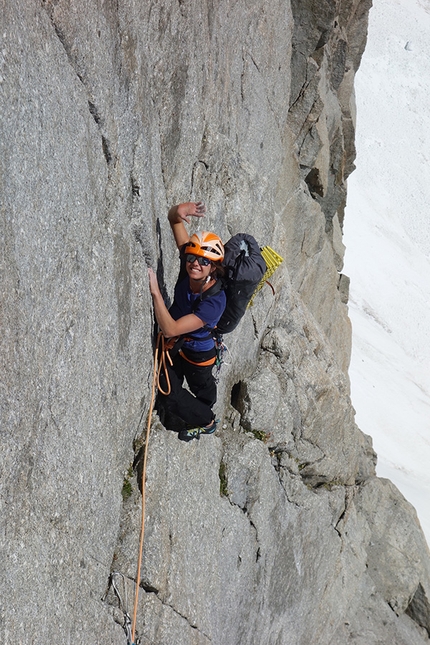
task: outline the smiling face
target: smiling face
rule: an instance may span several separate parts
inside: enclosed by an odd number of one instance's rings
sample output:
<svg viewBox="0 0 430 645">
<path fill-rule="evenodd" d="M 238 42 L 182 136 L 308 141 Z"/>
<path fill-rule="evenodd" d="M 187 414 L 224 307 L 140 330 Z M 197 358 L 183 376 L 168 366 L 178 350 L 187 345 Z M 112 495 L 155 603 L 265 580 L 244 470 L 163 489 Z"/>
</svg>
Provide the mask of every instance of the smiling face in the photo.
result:
<svg viewBox="0 0 430 645">
<path fill-rule="evenodd" d="M 192 281 L 201 282 L 205 281 L 210 274 L 213 268 L 210 262 L 207 266 L 199 264 L 197 257 L 191 262 L 186 261 L 186 270 L 189 276 Z"/>
</svg>

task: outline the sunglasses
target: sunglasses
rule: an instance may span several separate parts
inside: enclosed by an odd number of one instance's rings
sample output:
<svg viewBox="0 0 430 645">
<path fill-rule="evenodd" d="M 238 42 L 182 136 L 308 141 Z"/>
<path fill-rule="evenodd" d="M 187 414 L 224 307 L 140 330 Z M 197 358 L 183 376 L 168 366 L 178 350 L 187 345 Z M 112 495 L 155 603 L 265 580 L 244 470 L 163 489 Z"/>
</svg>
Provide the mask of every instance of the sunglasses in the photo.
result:
<svg viewBox="0 0 430 645">
<path fill-rule="evenodd" d="M 191 263 L 195 262 L 197 260 L 198 264 L 201 266 L 207 266 L 211 264 L 210 260 L 206 258 L 201 256 L 197 256 L 193 254 L 187 254 L 185 257 L 186 262 Z"/>
</svg>

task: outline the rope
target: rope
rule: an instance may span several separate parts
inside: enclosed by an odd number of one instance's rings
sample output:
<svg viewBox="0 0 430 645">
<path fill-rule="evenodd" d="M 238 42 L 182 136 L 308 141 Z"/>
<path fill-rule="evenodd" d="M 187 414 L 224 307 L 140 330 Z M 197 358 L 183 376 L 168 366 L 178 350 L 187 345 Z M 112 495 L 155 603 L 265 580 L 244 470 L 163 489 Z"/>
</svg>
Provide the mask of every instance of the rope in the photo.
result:
<svg viewBox="0 0 430 645">
<path fill-rule="evenodd" d="M 170 339 L 166 344 L 166 339 L 160 331 L 157 338 L 157 341 L 154 359 L 154 377 L 156 373 L 156 384 L 158 389 L 163 395 L 167 396 L 171 393 L 171 388 L 168 370 L 166 364 L 166 356 L 169 361 L 171 367 L 173 363 L 168 350 L 172 348 L 174 343 L 175 339 Z M 164 390 L 160 383 L 160 373 L 164 373 L 166 384 L 166 390 Z M 161 349 L 159 359 L 158 354 L 160 346 L 161 344 Z"/>
<path fill-rule="evenodd" d="M 145 442 L 141 484 L 142 503 L 141 522 L 139 549 L 135 589 L 135 593 L 131 634 L 132 645 L 136 645 L 134 641 L 137 616 L 138 601 L 140 582 L 140 576 L 142 560 L 145 525 L 145 512 L 146 498 L 145 489 L 148 448 L 151 423 L 156 391 L 157 387 L 161 393 L 166 396 L 170 394 L 171 388 L 166 362 L 166 356 L 172 366 L 172 360 L 168 351 L 168 344 L 166 344 L 163 334 L 159 332 L 157 339 L 154 358 L 154 367 L 151 394 L 151 399 L 149 408 Z M 160 375 L 163 371 L 167 385 L 165 391 L 160 385 Z"/>
</svg>

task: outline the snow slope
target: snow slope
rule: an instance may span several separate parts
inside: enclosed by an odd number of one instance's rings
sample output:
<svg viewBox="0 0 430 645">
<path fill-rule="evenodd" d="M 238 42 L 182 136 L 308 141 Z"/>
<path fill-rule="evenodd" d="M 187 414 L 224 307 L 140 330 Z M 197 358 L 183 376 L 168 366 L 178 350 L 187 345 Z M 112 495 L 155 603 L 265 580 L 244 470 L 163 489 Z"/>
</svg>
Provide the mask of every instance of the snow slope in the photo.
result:
<svg viewBox="0 0 430 645">
<path fill-rule="evenodd" d="M 351 277 L 350 313 L 353 329 L 353 351 L 350 372 L 353 402 L 359 427 L 372 436 L 378 457 L 377 474 L 392 480 L 416 509 L 427 540 L 430 545 L 430 0 L 375 0 L 370 14 L 368 43 L 356 79 L 357 117 L 357 169 L 349 178 L 344 234 L 346 253 L 344 272 Z"/>
</svg>

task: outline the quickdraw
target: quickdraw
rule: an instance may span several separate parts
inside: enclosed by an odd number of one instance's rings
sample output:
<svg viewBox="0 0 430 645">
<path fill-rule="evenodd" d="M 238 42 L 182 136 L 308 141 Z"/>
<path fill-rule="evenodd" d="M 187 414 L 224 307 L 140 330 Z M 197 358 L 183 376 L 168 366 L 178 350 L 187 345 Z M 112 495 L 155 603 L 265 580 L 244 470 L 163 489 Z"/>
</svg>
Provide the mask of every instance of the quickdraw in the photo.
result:
<svg viewBox="0 0 430 645">
<path fill-rule="evenodd" d="M 110 588 L 112 588 L 118 600 L 120 610 L 124 616 L 124 622 L 122 626 L 126 635 L 127 641 L 127 645 L 135 645 L 133 642 L 131 626 L 131 619 L 129 614 L 127 610 L 127 594 L 125 582 L 124 575 L 118 572 L 111 572 L 109 580 L 109 586 L 103 599 L 105 600 Z M 125 598 L 125 602 L 124 604 L 120 593 L 115 581 L 115 576 L 120 576 L 123 580 Z"/>
<path fill-rule="evenodd" d="M 225 363 L 225 357 L 228 352 L 228 349 L 224 342 L 222 335 L 218 334 L 213 336 L 215 345 L 216 352 L 215 361 L 215 381 L 218 383 L 220 371 L 223 363 Z"/>
</svg>

